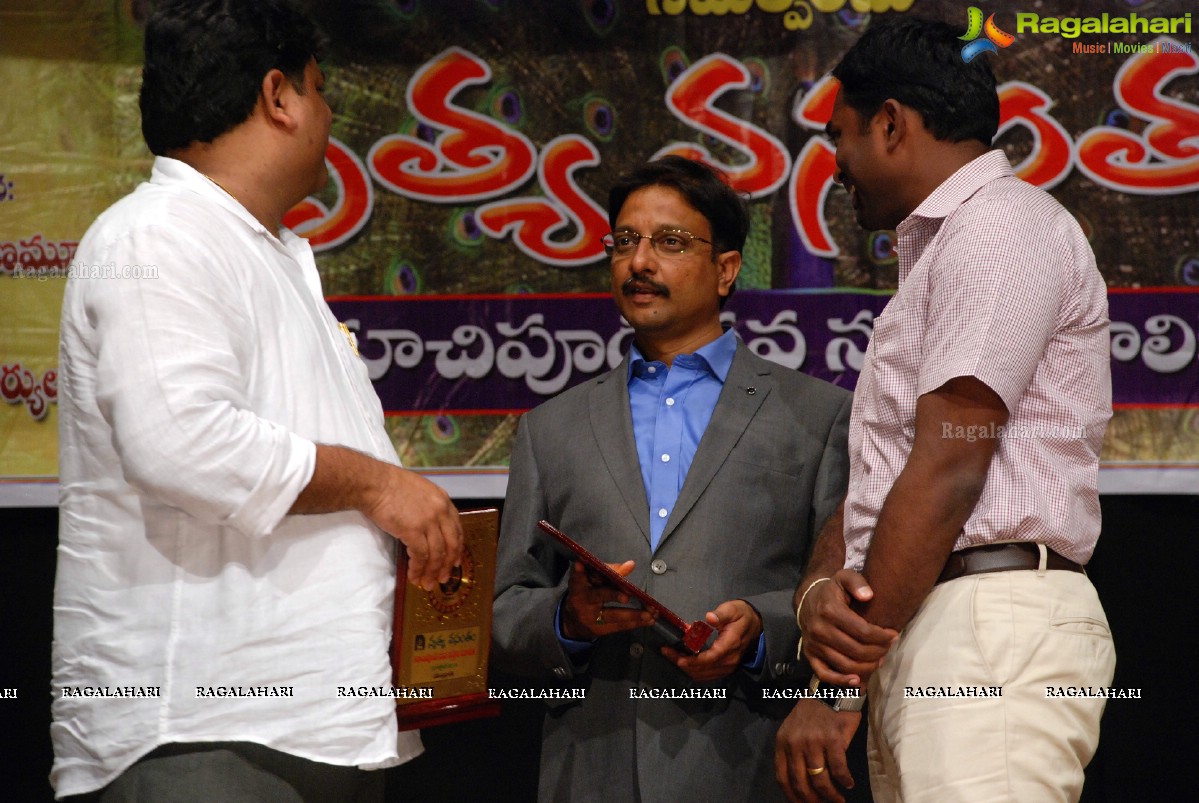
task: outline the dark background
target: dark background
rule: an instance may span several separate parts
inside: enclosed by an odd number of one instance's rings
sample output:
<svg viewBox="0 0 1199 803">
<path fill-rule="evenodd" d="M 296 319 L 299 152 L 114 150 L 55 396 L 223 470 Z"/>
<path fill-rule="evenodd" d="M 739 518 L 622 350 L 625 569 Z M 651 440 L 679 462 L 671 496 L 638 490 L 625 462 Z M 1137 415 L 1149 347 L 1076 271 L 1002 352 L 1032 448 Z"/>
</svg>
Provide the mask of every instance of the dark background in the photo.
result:
<svg viewBox="0 0 1199 803">
<path fill-rule="evenodd" d="M 1106 707 L 1099 750 L 1088 770 L 1083 803 L 1113 803 L 1145 798 L 1166 801 L 1193 799 L 1194 785 L 1186 768 L 1194 759 L 1180 744 L 1199 726 L 1199 707 L 1195 703 L 1196 638 L 1194 628 L 1196 577 L 1193 537 L 1199 524 L 1199 496 L 1102 496 L 1103 534 L 1088 570 L 1104 602 L 1117 645 L 1118 659 L 1113 686 L 1142 689 L 1142 699 L 1111 700 Z M 48 780 L 51 757 L 49 729 L 51 614 L 57 532 L 57 510 L 47 509 L 0 509 L 0 689 L 17 689 L 17 699 L 0 699 L 0 796 L 7 800 L 34 803 L 52 798 Z M 469 801 L 522 803 L 535 800 L 541 706 L 536 702 L 506 701 L 501 717 L 424 730 L 426 754 L 388 772 L 388 799 L 430 803 Z M 869 800 L 862 739 L 856 749 L 858 787 L 854 800 Z M 496 504 L 496 500 L 456 500 L 465 509 Z"/>
</svg>

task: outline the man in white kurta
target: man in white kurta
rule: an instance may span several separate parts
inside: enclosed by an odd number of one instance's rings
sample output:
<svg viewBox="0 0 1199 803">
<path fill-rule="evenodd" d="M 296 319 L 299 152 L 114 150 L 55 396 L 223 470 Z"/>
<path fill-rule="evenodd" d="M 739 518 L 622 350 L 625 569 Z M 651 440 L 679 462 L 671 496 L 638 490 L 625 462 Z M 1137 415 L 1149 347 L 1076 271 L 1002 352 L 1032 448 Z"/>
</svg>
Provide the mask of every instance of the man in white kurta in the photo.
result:
<svg viewBox="0 0 1199 803">
<path fill-rule="evenodd" d="M 437 487 L 399 467 L 380 406 L 348 330 L 341 328 L 326 305 L 309 243 L 280 225 L 286 211 L 327 179 L 323 159 L 330 121 L 320 69 L 310 56 L 301 80 L 273 68 L 261 80 L 250 116 L 211 141 L 164 148 L 147 132 L 156 159 L 150 180 L 102 214 L 79 244 L 78 266 L 115 264 L 128 279 L 71 279 L 64 297 L 60 351 L 60 532 L 54 607 L 52 781 L 59 797 L 103 790 L 158 748 L 205 743 L 252 745 L 317 767 L 376 769 L 408 760 L 422 750 L 416 733 L 397 733 L 392 697 L 346 696 L 345 687 L 390 687 L 389 645 L 398 538 L 410 551 L 410 579 L 425 586 L 446 579 L 461 550 L 454 507 Z M 226 769 L 208 770 L 224 798 Z"/>
</svg>

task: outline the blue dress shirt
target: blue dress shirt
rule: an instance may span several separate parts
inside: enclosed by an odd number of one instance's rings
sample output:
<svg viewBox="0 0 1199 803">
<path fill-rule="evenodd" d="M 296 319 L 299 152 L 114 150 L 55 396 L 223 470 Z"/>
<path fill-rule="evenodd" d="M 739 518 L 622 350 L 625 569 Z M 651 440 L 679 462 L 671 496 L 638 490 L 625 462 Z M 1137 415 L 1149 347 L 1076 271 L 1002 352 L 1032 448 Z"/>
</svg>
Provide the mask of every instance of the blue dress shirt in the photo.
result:
<svg viewBox="0 0 1199 803">
<path fill-rule="evenodd" d="M 713 413 L 736 351 L 736 335 L 730 328 L 724 334 L 693 353 L 676 355 L 671 365 L 646 360 L 634 343 L 630 353 L 628 385 L 633 428 L 642 477 L 649 505 L 651 550 L 656 551 L 700 441 Z"/>
</svg>

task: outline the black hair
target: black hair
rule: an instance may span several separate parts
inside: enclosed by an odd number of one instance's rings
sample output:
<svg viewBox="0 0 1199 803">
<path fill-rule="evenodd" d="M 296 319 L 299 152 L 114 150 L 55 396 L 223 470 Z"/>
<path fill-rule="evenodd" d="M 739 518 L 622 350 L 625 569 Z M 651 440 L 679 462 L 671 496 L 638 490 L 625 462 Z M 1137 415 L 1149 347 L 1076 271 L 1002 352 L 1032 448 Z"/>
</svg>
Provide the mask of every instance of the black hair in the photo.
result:
<svg viewBox="0 0 1199 803">
<path fill-rule="evenodd" d="M 147 22 L 144 44 L 145 60 L 140 97 L 143 136 L 151 152 L 158 156 L 194 143 L 208 143 L 250 118 L 266 73 L 279 68 L 298 91 L 304 92 L 304 70 L 311 59 L 322 59 L 327 43 L 323 35 L 308 18 L 287 0 L 168 0 Z"/>
<path fill-rule="evenodd" d="M 869 28 L 849 50 L 833 70 L 832 75 L 839 80 L 844 101 L 868 122 L 886 100 L 894 99 L 920 113 L 926 126 L 938 140 L 954 142 L 977 140 L 990 147 L 999 126 L 999 105 L 995 78 L 988 60 L 980 57 L 966 63 L 961 54 L 965 30 L 941 22 L 905 16 L 900 18 L 891 18 Z"/>
<path fill-rule="evenodd" d="M 638 190 L 652 186 L 663 186 L 677 191 L 687 202 L 707 219 L 711 228 L 713 261 L 718 253 L 729 251 L 742 252 L 749 228 L 748 210 L 744 200 L 724 179 L 716 170 L 703 163 L 673 155 L 645 163 L 619 179 L 609 192 L 608 204 L 609 224 L 614 229 L 620 212 L 629 195 Z M 721 308 L 735 290 L 735 282 L 720 302 Z"/>
</svg>

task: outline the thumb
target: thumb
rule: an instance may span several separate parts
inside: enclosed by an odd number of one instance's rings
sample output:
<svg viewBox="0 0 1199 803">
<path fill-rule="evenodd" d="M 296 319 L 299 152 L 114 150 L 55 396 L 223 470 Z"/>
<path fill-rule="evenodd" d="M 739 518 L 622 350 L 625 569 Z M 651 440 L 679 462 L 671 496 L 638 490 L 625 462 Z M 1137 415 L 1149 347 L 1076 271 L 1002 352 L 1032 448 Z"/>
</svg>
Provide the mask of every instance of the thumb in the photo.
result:
<svg viewBox="0 0 1199 803">
<path fill-rule="evenodd" d="M 864 576 L 854 570 L 842 569 L 833 576 L 837 582 L 852 598 L 860 602 L 865 602 L 873 599 L 874 593 Z"/>
<path fill-rule="evenodd" d="M 708 612 L 705 617 L 708 623 L 719 629 L 743 617 L 745 613 L 742 607 L 736 600 L 723 602 L 713 611 Z"/>
</svg>

